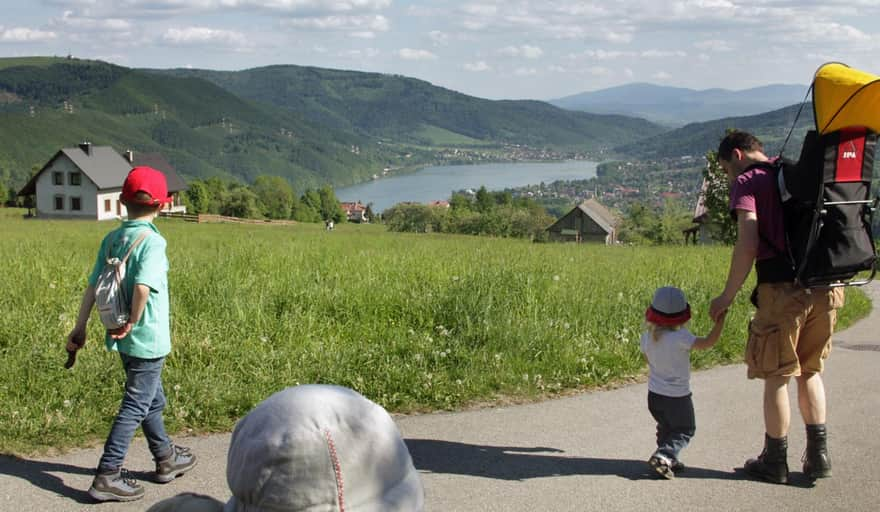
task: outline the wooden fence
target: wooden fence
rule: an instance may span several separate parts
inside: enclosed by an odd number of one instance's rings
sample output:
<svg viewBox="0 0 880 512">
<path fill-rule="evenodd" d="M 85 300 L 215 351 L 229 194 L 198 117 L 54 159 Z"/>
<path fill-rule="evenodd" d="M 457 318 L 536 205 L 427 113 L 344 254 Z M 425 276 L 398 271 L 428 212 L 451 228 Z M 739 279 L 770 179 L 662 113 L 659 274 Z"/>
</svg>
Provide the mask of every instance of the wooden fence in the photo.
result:
<svg viewBox="0 0 880 512">
<path fill-rule="evenodd" d="M 230 223 L 260 225 L 294 225 L 297 221 L 287 220 L 250 219 L 210 214 L 188 214 L 177 212 L 160 212 L 159 216 L 170 218 L 179 219 L 185 222 L 204 223 Z"/>
</svg>

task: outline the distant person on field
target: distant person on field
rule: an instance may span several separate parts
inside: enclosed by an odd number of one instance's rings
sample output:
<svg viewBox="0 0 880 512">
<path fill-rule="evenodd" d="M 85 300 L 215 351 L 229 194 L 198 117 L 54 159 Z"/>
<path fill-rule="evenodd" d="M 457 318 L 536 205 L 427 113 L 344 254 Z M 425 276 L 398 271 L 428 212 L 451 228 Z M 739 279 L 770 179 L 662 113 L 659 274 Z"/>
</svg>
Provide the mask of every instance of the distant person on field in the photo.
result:
<svg viewBox="0 0 880 512">
<path fill-rule="evenodd" d="M 197 495 L 185 494 L 157 503 L 147 512 L 421 512 L 424 508 L 424 495 L 422 485 L 407 448 L 392 418 L 384 409 L 351 389 L 330 385 L 300 385 L 277 392 L 259 404 L 235 426 L 229 447 L 226 474 L 232 496 L 226 504 Z"/>
<path fill-rule="evenodd" d="M 164 204 L 169 202 L 165 175 L 151 167 L 136 167 L 130 171 L 124 183 L 120 198 L 128 212 L 128 219 L 103 239 L 81 303 L 76 324 L 67 339 L 67 351 L 76 351 L 85 344 L 87 323 L 95 301 L 95 285 L 108 253 L 121 259 L 136 239 L 144 232 L 148 234 L 129 256 L 123 288 L 126 296 L 131 298 L 130 321 L 120 329 L 107 332 L 105 342 L 107 349 L 119 352 L 126 377 L 122 402 L 105 444 L 89 494 L 98 501 L 131 501 L 143 498 L 144 488 L 122 467 L 130 444 L 137 428 L 141 426 L 156 464 L 156 480 L 165 484 L 196 466 L 196 458 L 188 449 L 173 444 L 166 433 L 162 413 L 166 403 L 162 382 L 162 371 L 165 359 L 171 348 L 167 272 L 166 242 L 152 222 Z"/>
<path fill-rule="evenodd" d="M 640 340 L 640 347 L 649 363 L 648 408 L 656 423 L 657 448 L 648 461 L 651 467 L 662 477 L 672 480 L 674 473 L 685 469 L 679 458 L 680 451 L 685 448 L 695 433 L 695 417 L 690 384 L 690 351 L 710 348 L 718 341 L 724 323 L 724 314 L 720 315 L 707 337 L 694 336 L 685 326 L 691 316 L 690 307 L 682 291 L 674 287 L 660 287 L 655 292 L 651 304 L 646 311 L 646 329 Z"/>
<path fill-rule="evenodd" d="M 803 471 L 811 479 L 831 476 L 831 465 L 827 450 L 825 389 L 821 376 L 825 360 L 831 349 L 831 339 L 836 321 L 836 310 L 844 304 L 843 288 L 806 289 L 794 284 L 794 271 L 785 255 L 787 250 L 783 222 L 783 211 L 773 171 L 767 168 L 770 159 L 764 154 L 761 142 L 748 132 L 735 131 L 728 134 L 719 144 L 718 161 L 731 182 L 730 207 L 737 220 L 737 237 L 725 286 L 721 294 L 711 302 L 709 313 L 713 319 L 719 318 L 732 302 L 745 281 L 754 263 L 758 284 L 752 299 L 757 309 L 749 325 L 749 336 L 745 357 L 748 368 L 748 378 L 764 379 L 763 409 L 765 432 L 764 449 L 758 457 L 746 461 L 745 470 L 754 477 L 775 483 L 786 483 L 788 479 L 787 442 L 791 414 L 788 395 L 788 384 L 791 377 L 796 378 L 800 412 L 806 426 L 807 446 L 803 461 Z"/>
<path fill-rule="evenodd" d="M 328 231 L 332 231 L 334 227 L 334 223 L 332 219 L 327 219 L 325 222 L 325 226 L 327 230 Z"/>
</svg>

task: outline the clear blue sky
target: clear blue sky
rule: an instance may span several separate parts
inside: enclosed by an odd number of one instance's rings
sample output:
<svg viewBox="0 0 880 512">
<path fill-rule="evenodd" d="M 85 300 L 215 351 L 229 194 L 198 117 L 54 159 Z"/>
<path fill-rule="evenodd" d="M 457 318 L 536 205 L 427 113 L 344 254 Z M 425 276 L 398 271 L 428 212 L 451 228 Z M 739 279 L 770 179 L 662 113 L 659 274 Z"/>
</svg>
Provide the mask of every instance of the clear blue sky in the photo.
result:
<svg viewBox="0 0 880 512">
<path fill-rule="evenodd" d="M 409 0 L 0 0 L 0 56 L 65 55 L 103 60 L 130 67 L 194 67 L 229 71 L 274 64 L 291 64 L 398 74 L 417 78 L 464 93 L 491 99 L 550 99 L 632 82 L 646 82 L 699 89 L 714 88 L 741 89 L 773 83 L 808 84 L 819 64 L 833 59 L 880 75 L 880 0 L 509 0 L 505 1 Z"/>
</svg>

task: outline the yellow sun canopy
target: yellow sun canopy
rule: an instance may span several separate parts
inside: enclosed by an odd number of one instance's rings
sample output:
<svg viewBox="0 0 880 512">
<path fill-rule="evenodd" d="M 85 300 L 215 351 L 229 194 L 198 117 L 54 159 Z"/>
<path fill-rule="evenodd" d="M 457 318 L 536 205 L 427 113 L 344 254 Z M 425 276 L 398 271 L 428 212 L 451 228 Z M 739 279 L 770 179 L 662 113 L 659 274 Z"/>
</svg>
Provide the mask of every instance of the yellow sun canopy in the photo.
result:
<svg viewBox="0 0 880 512">
<path fill-rule="evenodd" d="M 813 105 L 817 129 L 821 135 L 852 126 L 865 126 L 875 132 L 880 132 L 880 77 L 850 67 L 840 63 L 827 63 L 818 69 L 814 78 L 813 89 Z"/>
</svg>

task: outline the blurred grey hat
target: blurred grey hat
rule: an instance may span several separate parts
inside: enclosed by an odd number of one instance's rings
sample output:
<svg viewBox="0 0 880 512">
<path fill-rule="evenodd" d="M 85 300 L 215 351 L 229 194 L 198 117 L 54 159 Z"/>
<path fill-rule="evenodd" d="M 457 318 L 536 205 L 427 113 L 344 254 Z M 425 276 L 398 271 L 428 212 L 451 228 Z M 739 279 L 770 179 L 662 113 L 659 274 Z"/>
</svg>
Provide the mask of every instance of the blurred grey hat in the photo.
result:
<svg viewBox="0 0 880 512">
<path fill-rule="evenodd" d="M 655 291 L 651 305 L 647 309 L 645 314 L 646 320 L 657 325 L 668 326 L 681 324 L 689 320 L 691 316 L 690 307 L 683 291 L 675 287 L 668 286 L 659 288 Z"/>
<path fill-rule="evenodd" d="M 227 481 L 233 495 L 223 508 L 225 512 L 421 512 L 425 505 L 422 485 L 407 448 L 393 420 L 384 409 L 351 389 L 329 385 L 303 385 L 281 390 L 259 404 L 235 426 L 228 453 Z"/>
</svg>

